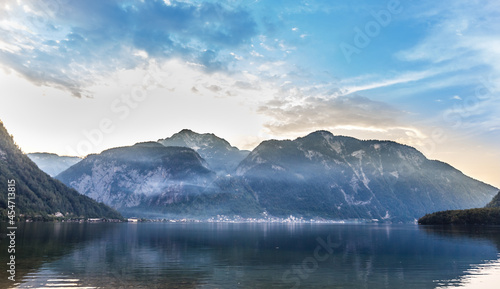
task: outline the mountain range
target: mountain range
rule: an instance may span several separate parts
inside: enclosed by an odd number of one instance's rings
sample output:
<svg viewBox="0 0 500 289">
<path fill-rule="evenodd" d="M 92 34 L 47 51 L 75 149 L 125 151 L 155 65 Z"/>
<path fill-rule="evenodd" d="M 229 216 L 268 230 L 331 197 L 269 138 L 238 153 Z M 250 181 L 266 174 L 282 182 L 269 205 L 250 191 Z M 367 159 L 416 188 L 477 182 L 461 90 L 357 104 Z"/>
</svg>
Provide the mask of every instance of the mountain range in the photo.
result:
<svg viewBox="0 0 500 289">
<path fill-rule="evenodd" d="M 64 171 L 73 165 L 82 160 L 78 157 L 68 156 L 60 156 L 56 154 L 50 153 L 30 153 L 26 155 L 40 168 L 40 169 L 48 174 L 53 177 Z"/>
<path fill-rule="evenodd" d="M 484 206 L 496 192 L 496 188 L 466 176 L 446 163 L 428 159 L 414 148 L 391 141 L 363 140 L 342 136 L 336 136 L 326 131 L 318 131 L 294 140 L 274 140 L 264 141 L 251 152 L 243 151 L 231 146 L 228 142 L 212 134 L 198 134 L 189 130 L 183 130 L 168 138 L 105 151 L 100 154 L 90 155 L 57 176 L 59 180 L 82 193 L 115 208 L 125 215 L 153 217 L 204 217 L 216 215 L 237 215 L 258 217 L 264 215 L 283 217 L 291 215 L 309 218 L 348 219 L 370 219 L 411 222 L 428 213 L 448 209 L 462 209 Z"/>
<path fill-rule="evenodd" d="M 113 207 L 128 216 L 138 216 L 151 218 L 158 217 L 170 217 L 174 218 L 188 216 L 206 217 L 216 214 L 229 214 L 254 215 L 259 213 L 258 209 L 249 207 L 248 200 L 256 204 L 254 198 L 245 190 L 241 190 L 239 183 L 232 178 L 218 175 L 198 153 L 189 147 L 166 147 L 157 142 L 137 143 L 133 146 L 110 149 L 96 155 L 90 155 L 80 162 L 57 176 L 59 180 L 76 189 L 81 193 Z"/>
<path fill-rule="evenodd" d="M 69 188 L 59 181 L 52 178 L 38 168 L 36 164 L 27 157 L 16 145 L 0 120 L 0 186 L 3 190 L 7 190 L 9 184 L 15 184 L 15 198 L 10 201 L 15 201 L 15 208 L 16 216 L 24 215 L 27 217 L 45 217 L 56 214 L 58 212 L 68 217 L 84 217 L 88 218 L 93 217 L 116 219 L 122 218 L 120 214 L 111 208 L 77 192 L 76 190 Z M 7 216 L 8 208 L 8 201 L 7 192 L 0 194 L 0 215 L 4 217 Z"/>
</svg>

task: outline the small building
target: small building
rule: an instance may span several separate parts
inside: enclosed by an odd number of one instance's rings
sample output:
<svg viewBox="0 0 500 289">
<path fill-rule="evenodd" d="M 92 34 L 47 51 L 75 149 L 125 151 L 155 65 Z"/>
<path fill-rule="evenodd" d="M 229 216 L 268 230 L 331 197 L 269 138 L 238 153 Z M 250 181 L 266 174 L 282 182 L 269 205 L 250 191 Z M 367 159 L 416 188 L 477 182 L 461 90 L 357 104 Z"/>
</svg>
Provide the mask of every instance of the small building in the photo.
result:
<svg viewBox="0 0 500 289">
<path fill-rule="evenodd" d="M 100 218 L 89 218 L 88 221 L 89 222 L 93 223 L 100 222 L 103 220 Z"/>
</svg>

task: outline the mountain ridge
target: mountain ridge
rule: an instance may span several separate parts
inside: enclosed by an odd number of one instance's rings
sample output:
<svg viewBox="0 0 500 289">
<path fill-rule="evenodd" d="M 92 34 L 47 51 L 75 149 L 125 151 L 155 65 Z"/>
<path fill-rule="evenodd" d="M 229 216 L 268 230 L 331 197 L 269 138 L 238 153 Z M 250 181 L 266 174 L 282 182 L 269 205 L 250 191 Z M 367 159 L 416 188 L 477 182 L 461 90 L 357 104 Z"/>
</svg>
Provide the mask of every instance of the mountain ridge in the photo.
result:
<svg viewBox="0 0 500 289">
<path fill-rule="evenodd" d="M 484 207 L 486 208 L 500 208 L 500 190 L 497 195 Z"/>
<path fill-rule="evenodd" d="M 52 178 L 38 168 L 36 164 L 25 155 L 21 151 L 14 142 L 12 137 L 7 131 L 0 120 L 0 187 L 7 188 L 7 184 L 9 180 L 14 180 L 16 184 L 16 216 L 24 215 L 26 217 L 35 217 L 39 216 L 44 217 L 59 212 L 68 217 L 95 217 L 115 219 L 122 219 L 121 215 L 114 210 L 87 197 L 80 194 L 75 190 L 67 187 L 61 182 Z M 7 215 L 7 194 L 0 194 L 0 213 L 3 217 Z"/>
<path fill-rule="evenodd" d="M 201 155 L 201 148 L 205 147 L 219 151 L 232 148 L 228 142 L 212 134 L 201 135 L 189 130 L 181 130 L 164 146 L 161 141 L 139 143 L 130 147 L 122 147 L 123 154 L 133 154 L 132 149 L 139 147 L 148 151 L 182 148 L 174 145 L 183 145 L 198 162 L 182 166 L 182 162 L 174 163 L 157 163 L 158 166 L 141 170 L 132 163 L 122 163 L 113 167 L 105 167 L 114 161 L 108 158 L 113 149 L 89 157 L 69 170 L 81 170 L 57 177 L 82 193 L 96 197 L 114 207 L 155 211 L 160 215 L 173 213 L 183 216 L 202 214 L 236 213 L 256 216 L 262 213 L 278 216 L 296 215 L 306 217 L 316 217 L 332 219 L 347 219 L 352 218 L 412 222 L 427 213 L 444 208 L 466 208 L 479 205 L 484 206 L 493 196 L 494 187 L 468 177 L 448 164 L 427 158 L 415 148 L 392 141 L 362 140 L 346 136 L 336 136 L 327 131 L 317 131 L 293 140 L 267 140 L 262 142 L 231 170 L 223 173 Z M 179 184 L 157 174 L 160 170 L 177 165 L 180 171 L 196 172 L 195 168 L 205 163 L 204 167 L 208 172 L 196 189 L 188 187 L 186 179 L 178 178 Z M 154 175 L 160 181 L 162 189 L 148 191 L 149 196 L 141 197 L 141 185 L 147 184 Z M 101 198 L 110 194 L 110 189 L 125 199 L 135 194 L 135 201 L 131 203 L 112 203 Z M 107 179 L 105 186 L 96 190 L 95 182 Z M 220 154 L 218 161 L 233 160 L 231 156 Z M 115 174 L 122 169 L 127 181 Z M 223 148 L 213 145 L 214 142 L 223 144 Z M 141 178 L 134 174 L 140 170 Z M 155 158 L 151 152 L 151 163 Z M 188 144 L 195 148 L 187 148 Z M 205 155 L 211 156 L 206 150 Z"/>
<path fill-rule="evenodd" d="M 212 211 L 216 214 L 224 211 L 245 214 L 245 208 L 237 209 L 242 206 L 243 199 L 251 198 L 246 190 L 237 191 L 242 187 L 235 178 L 230 180 L 218 175 L 209 168 L 205 160 L 193 149 L 185 147 L 166 147 L 158 143 L 147 142 L 125 147 L 121 147 L 107 150 L 95 155 L 90 155 L 79 163 L 57 176 L 59 180 L 76 189 L 81 193 L 103 202 L 117 209 L 124 214 L 130 216 L 164 216 L 177 217 L 192 211 L 198 215 L 205 215 Z M 226 203 L 233 205 L 225 210 Z M 256 214 L 255 206 L 249 209 Z M 215 204 L 221 204 L 219 208 Z"/>
<path fill-rule="evenodd" d="M 318 207 L 316 200 L 321 200 L 324 212 L 332 217 L 353 216 L 382 219 L 388 215 L 399 216 L 406 215 L 405 221 L 418 218 L 420 213 L 426 212 L 434 207 L 441 208 L 441 203 L 446 202 L 452 207 L 466 207 L 469 202 L 471 206 L 485 203 L 494 188 L 484 183 L 475 181 L 452 167 L 442 162 L 429 160 L 415 148 L 390 141 L 360 140 L 350 137 L 336 136 L 326 131 L 318 131 L 293 140 L 275 140 L 265 141 L 255 148 L 246 159 L 241 162 L 237 169 L 237 175 L 247 178 L 253 190 L 265 197 L 260 199 L 273 198 L 277 191 L 289 197 L 283 199 L 283 206 L 296 210 L 312 210 Z M 460 194 L 452 195 L 453 187 L 450 183 L 453 179 L 460 188 Z M 482 188 L 471 197 L 466 191 L 477 186 Z M 394 203 L 387 202 L 394 199 Z M 337 211 L 330 209 L 337 207 Z"/>
<path fill-rule="evenodd" d="M 483 208 L 477 208 L 462 210 L 452 210 L 440 211 L 428 214 L 422 217 L 417 222 L 422 225 L 500 225 L 500 190 L 497 195 Z"/>
</svg>

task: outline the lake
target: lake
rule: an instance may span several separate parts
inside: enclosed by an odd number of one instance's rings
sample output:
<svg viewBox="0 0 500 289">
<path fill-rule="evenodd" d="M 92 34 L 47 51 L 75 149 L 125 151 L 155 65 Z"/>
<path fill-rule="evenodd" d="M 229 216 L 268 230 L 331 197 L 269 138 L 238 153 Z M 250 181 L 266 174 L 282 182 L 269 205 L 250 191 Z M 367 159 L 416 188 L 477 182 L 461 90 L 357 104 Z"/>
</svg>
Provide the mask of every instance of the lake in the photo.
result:
<svg viewBox="0 0 500 289">
<path fill-rule="evenodd" d="M 353 224 L 197 223 L 21 223 L 16 234 L 16 283 L 7 279 L 7 254 L 6 223 L 1 223 L 2 237 L 0 247 L 2 264 L 0 288 L 357 288 L 457 288 L 488 288 L 486 284 L 499 284 L 500 264 L 499 257 L 500 227 L 425 227 L 414 225 Z"/>
</svg>

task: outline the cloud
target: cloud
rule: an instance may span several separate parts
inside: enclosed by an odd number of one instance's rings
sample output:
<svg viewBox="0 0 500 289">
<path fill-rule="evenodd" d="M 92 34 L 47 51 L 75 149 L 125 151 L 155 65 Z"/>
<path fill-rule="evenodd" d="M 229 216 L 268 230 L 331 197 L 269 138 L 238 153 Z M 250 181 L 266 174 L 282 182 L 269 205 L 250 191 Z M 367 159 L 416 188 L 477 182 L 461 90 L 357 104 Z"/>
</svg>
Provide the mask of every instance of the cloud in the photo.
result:
<svg viewBox="0 0 500 289">
<path fill-rule="evenodd" d="M 386 131 L 398 127 L 398 123 L 401 123 L 400 118 L 405 114 L 383 102 L 374 101 L 362 96 L 354 95 L 350 96 L 342 96 L 326 98 L 318 96 L 314 97 L 297 98 L 293 100 L 279 97 L 269 101 L 258 109 L 259 113 L 264 114 L 271 119 L 264 125 L 272 135 L 299 135 L 320 129 L 326 129 L 330 130 L 341 129 L 361 130 L 370 131 Z"/>
<path fill-rule="evenodd" d="M 425 21 L 425 25 L 429 25 L 427 34 L 412 47 L 398 52 L 396 58 L 419 67 L 421 72 L 425 72 L 433 68 L 441 71 L 429 79 L 423 79 L 413 90 L 437 89 L 445 87 L 462 87 L 453 91 L 454 95 L 451 99 L 460 101 L 451 102 L 449 107 L 445 108 L 437 118 L 446 125 L 472 138 L 492 137 L 491 131 L 496 131 L 499 126 L 494 123 L 498 120 L 500 87 L 500 27 L 496 24 L 500 22 L 500 5 L 497 1 L 488 0 L 484 1 L 456 1 L 444 3 L 432 2 L 433 9 L 429 10 L 427 5 L 420 6 L 421 13 L 415 12 L 415 21 Z"/>
<path fill-rule="evenodd" d="M 215 93 L 217 93 L 223 90 L 222 87 L 221 87 L 217 85 L 206 85 L 205 88 Z"/>
<path fill-rule="evenodd" d="M 259 85 L 260 84 L 255 83 L 251 83 L 246 81 L 237 81 L 232 85 L 235 87 L 240 89 L 249 90 L 259 90 L 261 89 Z"/>
<path fill-rule="evenodd" d="M 499 122 L 498 111 L 500 111 L 500 100 L 493 94 L 490 93 L 482 95 L 469 96 L 463 99 L 459 98 L 454 98 L 462 100 L 452 107 L 447 109 L 443 113 L 443 119 L 454 129 L 470 136 L 476 136 L 483 133 L 489 134 L 492 131 L 497 131 Z"/>
<path fill-rule="evenodd" d="M 428 28 L 429 32 L 412 47 L 395 53 L 397 58 L 404 61 L 434 65 L 446 65 L 456 70 L 469 70 L 474 67 L 484 67 L 489 68 L 490 72 L 500 74 L 500 37 L 500 27 L 496 24 L 500 22 L 500 6 L 497 1 L 455 1 L 433 5 L 435 11 L 430 14 L 426 11 L 421 13 L 425 15 L 424 22 L 433 24 Z M 418 22 L 422 14 L 415 13 Z M 420 8 L 426 10 L 427 5 Z"/>
<path fill-rule="evenodd" d="M 227 49 L 248 44 L 256 32 L 256 24 L 251 15 L 245 10 L 216 3 L 204 2 L 200 4 L 174 1 L 57 1 L 41 1 L 21 2 L 12 0 L 5 3 L 9 8 L 1 11 L 0 31 L 2 38 L 0 45 L 0 64 L 15 71 L 36 84 L 62 88 L 79 97 L 88 93 L 84 88 L 106 75 L 120 69 L 129 69 L 147 64 L 149 58 L 160 60 L 179 58 L 202 65 L 203 69 L 209 72 L 225 70 L 232 58 L 225 55 Z"/>
<path fill-rule="evenodd" d="M 429 14 L 427 5 L 420 5 L 421 12 L 415 11 L 415 21 L 425 21 L 428 27 L 428 32 L 424 38 L 419 41 L 416 45 L 410 48 L 399 52 L 397 55 L 400 59 L 408 61 L 426 61 L 434 63 L 442 62 L 448 60 L 456 60 L 463 57 L 471 57 L 480 55 L 485 53 L 491 57 L 491 53 L 497 54 L 499 52 L 498 45 L 499 39 L 495 36 L 500 32 L 500 28 L 496 24 L 500 19 L 500 6 L 497 1 L 489 0 L 483 1 L 454 1 L 450 3 L 433 3 L 433 8 L 434 12 Z M 476 59 L 479 63 L 483 59 Z"/>
<path fill-rule="evenodd" d="M 417 71 L 403 72 L 393 77 L 382 77 L 377 76 L 357 77 L 353 79 L 347 79 L 340 81 L 341 91 L 345 94 L 349 94 L 367 90 L 375 89 L 385 87 L 419 81 L 430 77 L 435 76 L 444 72 L 445 70 L 438 68 L 432 68 L 427 70 Z"/>
</svg>

